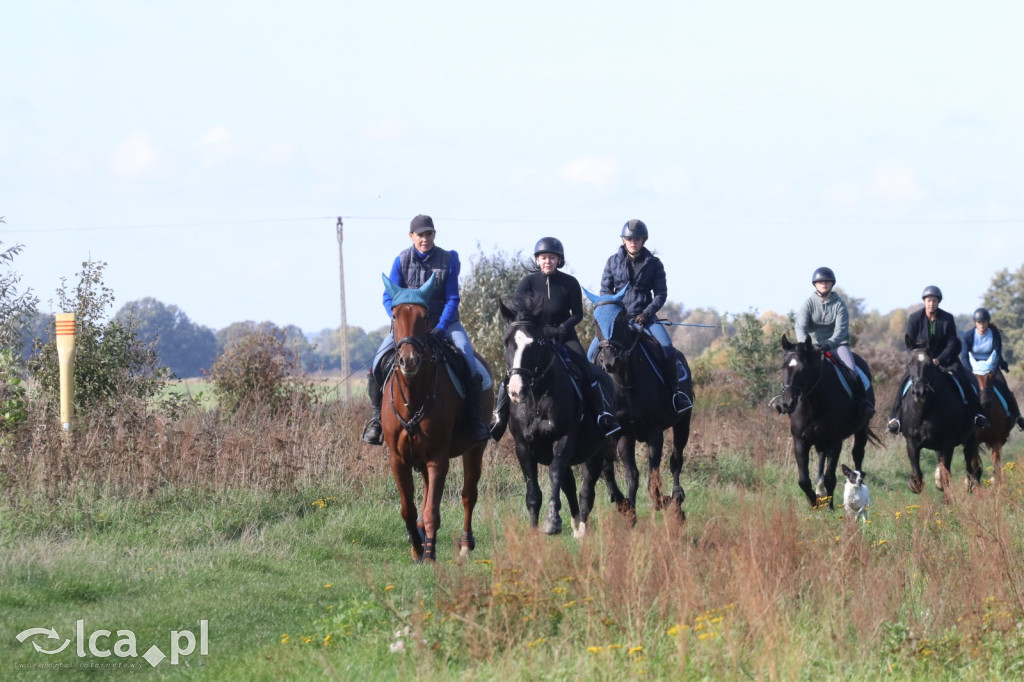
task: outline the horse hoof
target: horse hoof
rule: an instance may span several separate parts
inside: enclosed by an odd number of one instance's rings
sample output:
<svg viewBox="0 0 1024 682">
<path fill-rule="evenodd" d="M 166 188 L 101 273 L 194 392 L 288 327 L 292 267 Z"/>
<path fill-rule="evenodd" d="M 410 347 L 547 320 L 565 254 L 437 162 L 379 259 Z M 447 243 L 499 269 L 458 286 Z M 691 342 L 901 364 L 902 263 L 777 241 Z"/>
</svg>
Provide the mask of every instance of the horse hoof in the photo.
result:
<svg viewBox="0 0 1024 682">
<path fill-rule="evenodd" d="M 944 490 L 944 485 L 943 480 L 942 471 L 941 467 L 937 467 L 935 471 L 935 485 L 937 490 L 942 491 Z"/>
<path fill-rule="evenodd" d="M 923 491 L 923 480 L 915 477 L 910 479 L 909 483 L 909 487 L 911 491 L 915 494 L 921 494 Z"/>
<path fill-rule="evenodd" d="M 456 545 L 456 546 L 459 551 L 459 556 L 465 558 L 475 549 L 475 539 L 472 533 L 463 533 Z"/>
<path fill-rule="evenodd" d="M 578 540 L 583 539 L 586 535 L 587 522 L 581 522 L 577 524 L 573 523 L 573 537 Z"/>
<path fill-rule="evenodd" d="M 544 527 L 544 533 L 548 535 L 556 535 L 562 533 L 562 523 L 560 518 L 556 517 L 555 518 L 546 520 Z"/>
</svg>

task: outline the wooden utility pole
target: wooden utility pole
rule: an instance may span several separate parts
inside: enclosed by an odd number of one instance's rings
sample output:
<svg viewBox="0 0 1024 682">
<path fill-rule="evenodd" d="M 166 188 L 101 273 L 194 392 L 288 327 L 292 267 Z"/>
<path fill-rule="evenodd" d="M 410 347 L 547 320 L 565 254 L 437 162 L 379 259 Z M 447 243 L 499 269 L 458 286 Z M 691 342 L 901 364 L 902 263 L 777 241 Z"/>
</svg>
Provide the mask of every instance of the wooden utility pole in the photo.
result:
<svg viewBox="0 0 1024 682">
<path fill-rule="evenodd" d="M 343 378 L 345 399 L 347 400 L 351 398 L 349 352 L 347 336 L 347 322 L 344 269 L 343 258 L 343 222 L 342 217 L 338 216 L 336 226 L 339 254 L 340 294 L 341 327 L 340 332 L 341 354 L 341 373 Z"/>
</svg>

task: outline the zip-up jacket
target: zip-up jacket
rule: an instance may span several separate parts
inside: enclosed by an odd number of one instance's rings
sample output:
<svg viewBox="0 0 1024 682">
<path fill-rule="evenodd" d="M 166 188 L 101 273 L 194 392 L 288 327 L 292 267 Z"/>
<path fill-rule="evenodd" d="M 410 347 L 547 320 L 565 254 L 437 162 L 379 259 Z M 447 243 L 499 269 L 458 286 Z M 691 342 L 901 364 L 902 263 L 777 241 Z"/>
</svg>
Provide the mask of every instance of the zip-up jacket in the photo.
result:
<svg viewBox="0 0 1024 682">
<path fill-rule="evenodd" d="M 623 245 L 607 260 L 602 277 L 601 286 L 601 295 L 617 294 L 628 282 L 630 286 L 622 302 L 628 315 L 634 317 L 642 313 L 653 317 L 667 302 L 667 285 L 664 267 L 660 259 L 652 254 L 645 246 L 635 258 L 631 258 Z"/>
</svg>

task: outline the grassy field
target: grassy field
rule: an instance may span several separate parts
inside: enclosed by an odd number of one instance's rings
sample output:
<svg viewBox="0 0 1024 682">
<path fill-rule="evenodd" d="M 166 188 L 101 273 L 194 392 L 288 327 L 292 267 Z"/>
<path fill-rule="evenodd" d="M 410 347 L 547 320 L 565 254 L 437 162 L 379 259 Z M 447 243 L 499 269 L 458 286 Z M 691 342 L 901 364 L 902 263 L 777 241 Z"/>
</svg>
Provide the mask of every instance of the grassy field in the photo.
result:
<svg viewBox="0 0 1024 682">
<path fill-rule="evenodd" d="M 962 458 L 954 463 L 953 503 L 944 505 L 929 476 L 924 496 L 909 493 L 903 443 L 886 438 L 886 449 L 869 449 L 865 463 L 872 499 L 869 524 L 847 523 L 839 512 L 809 510 L 798 489 L 783 418 L 758 412 L 740 420 L 736 411 L 700 405 L 684 475 L 687 521 L 681 524 L 641 499 L 638 524 L 632 528 L 609 504 L 602 484 L 591 534 L 583 540 L 535 535 L 525 524 L 524 488 L 507 441 L 489 449 L 476 525 L 478 546 L 470 560 L 457 564 L 451 542 L 440 543 L 436 565 L 412 564 L 383 450 L 356 442 L 365 407 L 336 406 L 305 418 L 218 424 L 210 416 L 94 434 L 85 428 L 69 445 L 41 435 L 30 443 L 38 458 L 5 461 L 0 526 L 0 656 L 8 679 L 52 679 L 53 672 L 27 666 L 133 664 L 147 676 L 196 679 L 494 679 L 523 680 L 636 679 L 1000 679 L 1024 675 L 1024 523 L 1024 472 L 1019 471 L 1020 435 L 1013 435 L 1002 482 L 965 494 Z M 454 538 L 460 528 L 461 465 L 449 477 L 441 536 Z M 139 657 L 97 656 L 74 635 L 80 619 L 84 636 L 102 653 L 133 632 Z M 194 652 L 152 666 L 141 657 L 153 645 L 169 656 L 173 647 L 187 649 L 188 631 L 198 640 Z M 60 636 L 32 635 L 20 643 L 15 636 L 30 628 L 52 628 Z M 208 652 L 200 653 L 201 620 L 208 623 Z M 54 649 L 71 640 L 61 653 L 46 656 L 33 648 Z"/>
</svg>

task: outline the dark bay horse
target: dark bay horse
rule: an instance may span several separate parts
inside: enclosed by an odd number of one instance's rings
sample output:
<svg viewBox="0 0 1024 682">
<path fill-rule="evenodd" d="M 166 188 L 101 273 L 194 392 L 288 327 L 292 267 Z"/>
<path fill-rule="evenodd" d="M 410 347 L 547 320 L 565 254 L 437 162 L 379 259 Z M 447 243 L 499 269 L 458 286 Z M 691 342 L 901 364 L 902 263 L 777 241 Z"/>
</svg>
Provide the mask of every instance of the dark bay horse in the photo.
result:
<svg viewBox="0 0 1024 682">
<path fill-rule="evenodd" d="M 904 437 L 911 468 L 910 489 L 918 495 L 923 491 L 923 477 L 920 466 L 920 450 L 925 449 L 936 451 L 938 460 L 935 476 L 936 487 L 944 492 L 944 500 L 948 501 L 948 491 L 953 450 L 962 444 L 969 488 L 980 481 L 981 469 L 977 440 L 973 420 L 961 391 L 974 390 L 969 386 L 959 387 L 953 378 L 934 362 L 927 348 L 907 335 L 905 341 L 909 354 L 906 372 L 909 379 L 896 389 L 901 391 L 901 431 Z"/>
<path fill-rule="evenodd" d="M 1002 477 L 1001 450 L 1007 441 L 1014 426 L 1014 419 L 1009 413 L 1005 398 L 999 395 L 997 387 L 996 375 L 993 371 L 985 374 L 976 375 L 982 408 L 991 425 L 976 431 L 976 436 L 979 446 L 987 446 L 991 454 L 994 470 L 994 480 L 1000 482 Z"/>
<path fill-rule="evenodd" d="M 599 342 L 595 363 L 612 377 L 618 406 L 617 417 L 623 428 L 617 436 L 616 451 L 626 473 L 628 513 L 635 515 L 639 475 L 636 459 L 636 442 L 646 443 L 648 460 L 648 492 L 655 509 L 660 510 L 670 505 L 681 515 L 685 493 L 679 480 L 684 460 L 683 453 L 689 439 L 692 408 L 678 414 L 672 407 L 671 397 L 674 390 L 662 378 L 662 350 L 657 341 L 631 320 L 622 303 L 627 287 L 612 295 L 597 296 L 586 290 L 586 295 L 595 305 L 595 320 Z M 664 445 L 664 431 L 670 428 L 673 434 L 672 449 L 669 463 L 673 484 L 671 496 L 664 496 L 660 469 Z M 693 404 L 694 394 L 690 370 L 683 354 L 676 350 L 679 383 Z"/>
<path fill-rule="evenodd" d="M 784 354 L 781 366 L 783 393 L 770 401 L 778 412 L 789 415 L 794 454 L 799 472 L 799 484 L 812 508 L 818 508 L 827 503 L 830 510 L 834 508 L 834 493 L 836 485 L 836 471 L 844 440 L 853 435 L 852 457 L 856 471 L 862 471 L 866 445 L 869 440 L 879 446 L 881 442 L 861 415 L 859 403 L 845 383 L 861 379 L 840 375 L 844 370 L 836 366 L 807 338 L 801 343 L 792 344 L 784 334 L 780 343 Z M 810 451 L 812 447 L 818 452 L 817 477 L 813 487 L 809 475 Z M 855 364 L 871 379 L 868 363 L 854 353 Z M 868 388 L 865 398 L 874 403 L 873 388 Z"/>
<path fill-rule="evenodd" d="M 486 413 L 494 408 L 491 390 L 484 390 L 480 395 L 462 397 L 444 362 L 441 344 L 430 332 L 427 319 L 427 306 L 436 283 L 433 276 L 419 289 L 403 289 L 384 276 L 384 281 L 393 301 L 392 329 L 396 348 L 394 366 L 383 386 L 384 409 L 380 412 L 383 435 L 389 452 L 391 469 L 399 491 L 401 507 L 414 560 L 434 561 L 436 538 L 441 521 L 440 506 L 450 459 L 461 456 L 463 460 L 464 480 L 461 496 L 464 512 L 463 534 L 457 543 L 461 557 L 466 557 L 475 547 L 472 525 L 473 512 L 477 501 L 485 442 L 473 443 L 467 434 L 463 401 L 467 399 L 481 400 L 481 409 Z M 413 470 L 421 474 L 423 483 L 422 524 L 418 523 L 414 492 Z M 488 372 L 487 364 L 477 356 Z"/>
<path fill-rule="evenodd" d="M 537 529 L 542 499 L 538 478 L 538 464 L 548 466 L 549 489 L 548 512 L 543 529 L 548 535 L 561 533 L 561 492 L 565 493 L 569 506 L 574 537 L 583 537 L 593 505 L 596 481 L 609 466 L 612 455 L 610 440 L 598 430 L 581 392 L 587 390 L 585 378 L 574 381 L 557 343 L 543 336 L 537 316 L 540 308 L 529 301 L 516 300 L 511 308 L 500 302 L 501 314 L 507 325 L 504 341 L 508 378 L 508 394 L 511 401 L 509 426 L 514 439 L 516 455 L 526 482 L 526 503 L 532 527 Z M 571 466 L 584 464 L 582 484 L 578 496 L 575 478 Z M 598 378 L 606 383 L 610 393 L 610 381 L 606 375 Z"/>
</svg>

